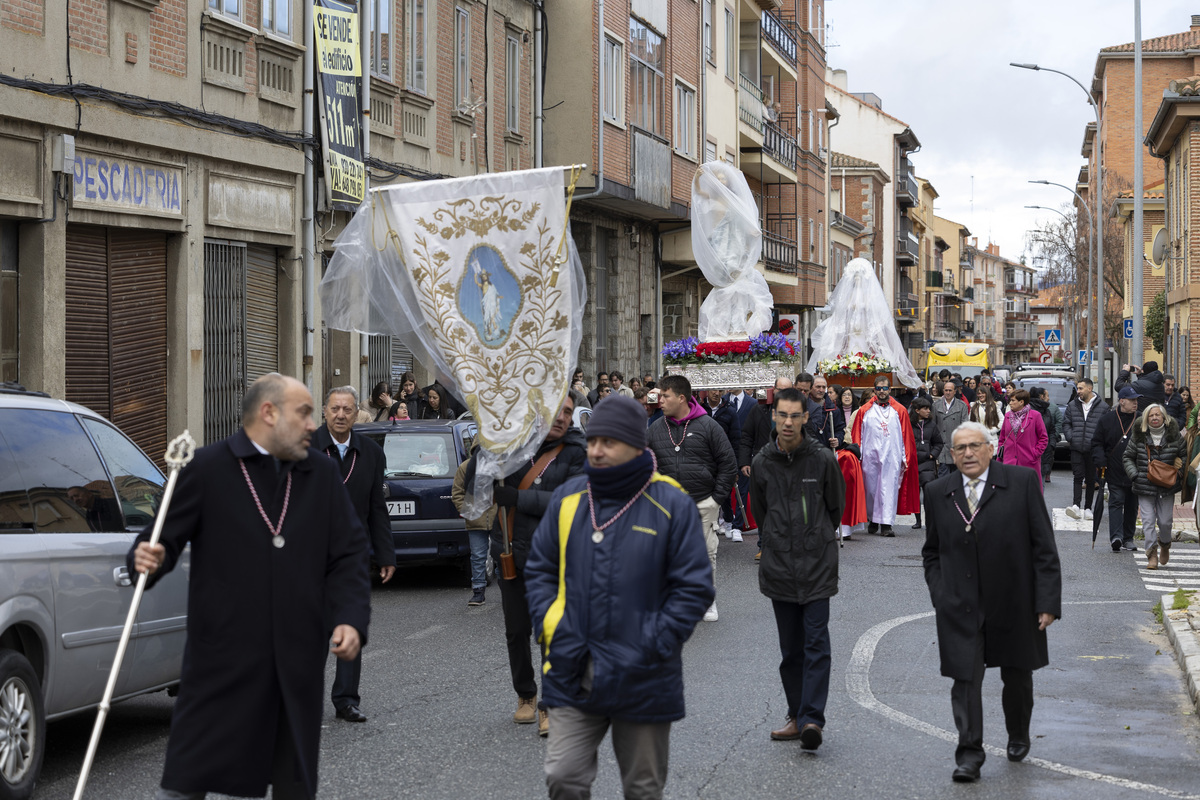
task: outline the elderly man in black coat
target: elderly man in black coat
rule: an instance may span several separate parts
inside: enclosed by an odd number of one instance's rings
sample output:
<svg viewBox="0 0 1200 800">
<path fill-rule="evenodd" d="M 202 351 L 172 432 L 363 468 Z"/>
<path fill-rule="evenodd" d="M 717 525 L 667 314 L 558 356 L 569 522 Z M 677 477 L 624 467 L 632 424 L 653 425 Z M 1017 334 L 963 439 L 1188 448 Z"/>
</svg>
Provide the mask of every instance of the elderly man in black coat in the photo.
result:
<svg viewBox="0 0 1200 800">
<path fill-rule="evenodd" d="M 370 609 L 367 540 L 333 459 L 308 447 L 314 429 L 312 396 L 301 382 L 272 372 L 252 383 L 243 400 L 243 428 L 228 438 L 198 450 L 192 462 L 181 471 L 158 546 L 149 547 L 150 528 L 143 532 L 127 557 L 131 569 L 151 573 L 150 585 L 173 568 L 185 547 L 191 543 L 187 641 L 159 798 L 192 800 L 209 792 L 262 798 L 271 784 L 274 798 L 312 798 L 316 791 L 325 659 L 330 651 L 340 659 L 353 660 L 366 640 Z"/>
<path fill-rule="evenodd" d="M 1061 570 L 1051 522 L 1042 497 L 1038 472 L 993 461 L 989 433 L 981 424 L 970 422 L 958 426 L 952 437 L 952 453 L 958 470 L 926 486 L 927 537 L 922 551 L 926 579 L 935 610 L 942 675 L 955 679 L 951 694 L 952 711 L 959 734 L 954 782 L 977 781 L 984 761 L 981 688 L 985 667 L 1000 666 L 1003 685 L 1002 702 L 1008 735 L 1007 757 L 1012 761 L 1023 760 L 1030 748 L 1029 726 L 1033 704 L 1032 671 L 1048 664 L 1046 628 L 1061 615 Z"/>
<path fill-rule="evenodd" d="M 317 429 L 313 437 L 313 448 L 332 458 L 338 467 L 352 506 L 359 520 L 368 532 L 375 562 L 380 566 L 380 579 L 386 584 L 392 577 L 396 568 L 395 549 L 387 507 L 383 492 L 386 457 L 382 448 L 374 441 L 353 430 L 358 408 L 358 393 L 351 385 L 332 388 L 327 394 L 323 410 L 324 424 Z M 359 687 L 362 663 L 361 654 L 353 660 L 337 660 L 331 695 L 337 718 L 350 722 L 367 722 L 367 717 L 360 709 Z"/>
</svg>

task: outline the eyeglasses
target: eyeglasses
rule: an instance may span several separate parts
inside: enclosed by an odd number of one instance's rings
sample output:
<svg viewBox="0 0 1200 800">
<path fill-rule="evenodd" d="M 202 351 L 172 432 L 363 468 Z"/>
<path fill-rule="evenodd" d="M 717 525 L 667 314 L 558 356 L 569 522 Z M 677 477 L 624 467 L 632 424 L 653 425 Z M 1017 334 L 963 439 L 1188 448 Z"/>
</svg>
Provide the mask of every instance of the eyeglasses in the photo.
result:
<svg viewBox="0 0 1200 800">
<path fill-rule="evenodd" d="M 960 454 L 966 452 L 977 452 L 990 444 L 987 442 L 969 442 L 967 443 L 952 446 L 951 449 L 954 453 Z"/>
<path fill-rule="evenodd" d="M 890 393 L 890 387 L 882 386 L 880 387 L 875 387 L 874 391 L 877 393 Z"/>
<path fill-rule="evenodd" d="M 801 421 L 808 414 L 805 412 L 794 413 L 792 414 L 782 413 L 777 411 L 775 414 L 776 418 L 783 421 Z"/>
</svg>

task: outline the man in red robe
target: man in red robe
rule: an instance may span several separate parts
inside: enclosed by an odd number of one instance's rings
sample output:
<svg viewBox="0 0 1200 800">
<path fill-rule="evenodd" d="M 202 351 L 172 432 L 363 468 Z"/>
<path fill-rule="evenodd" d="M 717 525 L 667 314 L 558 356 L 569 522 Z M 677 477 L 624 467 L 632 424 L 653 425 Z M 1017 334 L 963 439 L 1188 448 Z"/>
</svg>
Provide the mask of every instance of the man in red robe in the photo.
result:
<svg viewBox="0 0 1200 800">
<path fill-rule="evenodd" d="M 916 514 L 920 509 L 920 493 L 915 442 L 907 412 L 901 404 L 890 396 L 890 379 L 881 374 L 875 379 L 874 394 L 859 410 L 852 425 L 851 439 L 860 449 L 868 519 L 868 532 L 888 537 L 895 535 L 892 526 L 898 514 Z"/>
</svg>

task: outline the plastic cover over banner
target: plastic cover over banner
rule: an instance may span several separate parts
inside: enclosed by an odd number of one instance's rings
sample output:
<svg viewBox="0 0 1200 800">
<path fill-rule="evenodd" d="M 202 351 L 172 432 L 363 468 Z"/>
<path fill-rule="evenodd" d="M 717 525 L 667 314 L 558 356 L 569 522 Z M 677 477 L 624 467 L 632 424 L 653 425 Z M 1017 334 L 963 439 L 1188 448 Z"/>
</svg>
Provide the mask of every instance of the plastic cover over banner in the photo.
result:
<svg viewBox="0 0 1200 800">
<path fill-rule="evenodd" d="M 728 163 L 716 161 L 703 164 L 696 172 L 692 185 L 691 240 L 694 257 L 706 280 L 715 287 L 704 300 L 699 310 L 698 336 L 701 341 L 750 338 L 769 328 L 772 323 L 773 298 L 765 279 L 755 266 L 761 258 L 762 238 L 757 205 L 742 172 Z"/>
<path fill-rule="evenodd" d="M 892 310 L 870 262 L 861 257 L 850 260 L 827 302 L 832 315 L 818 324 L 811 337 L 813 353 L 807 364 L 807 371 L 815 374 L 819 361 L 859 352 L 884 358 L 891 364 L 894 376 L 907 387 L 916 388 L 922 384 L 907 355 L 896 330 Z"/>
<path fill-rule="evenodd" d="M 492 503 L 491 482 L 511 474 L 536 453 L 563 404 L 580 343 L 586 286 L 580 262 L 566 227 L 562 168 L 545 168 L 374 188 L 334 245 L 335 251 L 319 289 L 327 326 L 340 330 L 399 337 L 469 409 L 478 425 L 475 486 L 468 488 L 466 518 L 481 516 Z"/>
</svg>

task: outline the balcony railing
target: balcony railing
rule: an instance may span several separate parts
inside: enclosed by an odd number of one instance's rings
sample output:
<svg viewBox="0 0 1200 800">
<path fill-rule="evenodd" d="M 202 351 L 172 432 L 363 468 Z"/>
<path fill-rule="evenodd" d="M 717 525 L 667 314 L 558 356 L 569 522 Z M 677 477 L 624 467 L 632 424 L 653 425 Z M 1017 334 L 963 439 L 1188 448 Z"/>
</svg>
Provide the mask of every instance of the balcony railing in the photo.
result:
<svg viewBox="0 0 1200 800">
<path fill-rule="evenodd" d="M 925 284 L 927 288 L 942 288 L 944 284 L 944 278 L 943 273 L 936 271 L 926 271 Z"/>
<path fill-rule="evenodd" d="M 963 287 L 960 293 L 961 297 L 966 300 L 974 301 L 974 287 Z"/>
<path fill-rule="evenodd" d="M 796 161 L 797 143 L 794 135 L 789 136 L 780 125 L 765 120 L 763 124 L 764 141 L 763 150 L 778 162 L 794 171 L 796 167 Z"/>
<path fill-rule="evenodd" d="M 764 127 L 763 112 L 765 99 L 762 89 L 743 73 L 739 73 L 739 86 L 740 90 L 738 94 L 739 119 L 762 135 Z"/>
<path fill-rule="evenodd" d="M 959 267 L 966 269 L 973 269 L 974 263 L 974 248 L 968 247 L 963 247 L 960 252 Z"/>
<path fill-rule="evenodd" d="M 902 296 L 897 298 L 895 308 L 897 316 L 899 322 L 909 324 L 915 322 L 916 315 L 919 307 L 918 302 L 915 298 Z"/>
<path fill-rule="evenodd" d="M 797 39 L 788 28 L 788 23 L 778 17 L 775 13 L 769 11 L 762 14 L 761 21 L 762 36 L 795 67 L 797 57 Z"/>
<path fill-rule="evenodd" d="M 965 321 L 961 323 L 960 329 L 962 333 L 967 334 L 973 334 L 975 331 L 975 325 L 973 321 Z"/>
<path fill-rule="evenodd" d="M 786 274 L 797 274 L 798 254 L 796 220 L 794 216 L 768 215 L 763 228 L 762 253 L 764 265 L 769 270 Z"/>
<path fill-rule="evenodd" d="M 917 206 L 919 199 L 919 192 L 918 185 L 912 174 L 912 168 L 908 159 L 901 159 L 899 174 L 896 181 L 896 197 L 901 206 Z"/>
</svg>

